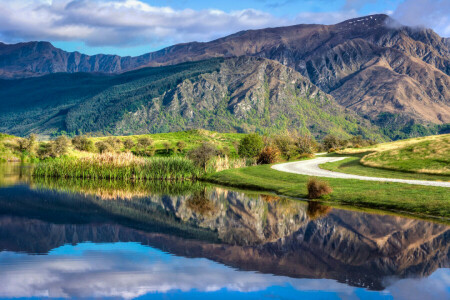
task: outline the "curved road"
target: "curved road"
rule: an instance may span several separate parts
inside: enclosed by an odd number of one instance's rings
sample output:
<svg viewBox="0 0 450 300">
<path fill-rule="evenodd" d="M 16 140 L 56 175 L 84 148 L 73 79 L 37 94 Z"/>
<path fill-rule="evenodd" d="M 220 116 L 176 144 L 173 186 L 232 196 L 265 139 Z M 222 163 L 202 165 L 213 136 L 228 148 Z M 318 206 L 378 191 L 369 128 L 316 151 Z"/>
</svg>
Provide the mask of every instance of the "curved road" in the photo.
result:
<svg viewBox="0 0 450 300">
<path fill-rule="evenodd" d="M 271 167 L 274 169 L 280 171 L 311 176 L 334 178 L 353 179 L 371 181 L 393 182 L 420 185 L 444 187 L 450 187 L 450 182 L 429 181 L 386 178 L 364 176 L 349 174 L 342 173 L 321 169 L 318 165 L 330 162 L 334 162 L 342 160 L 348 157 L 321 157 L 313 159 L 302 161 L 278 164 Z"/>
</svg>

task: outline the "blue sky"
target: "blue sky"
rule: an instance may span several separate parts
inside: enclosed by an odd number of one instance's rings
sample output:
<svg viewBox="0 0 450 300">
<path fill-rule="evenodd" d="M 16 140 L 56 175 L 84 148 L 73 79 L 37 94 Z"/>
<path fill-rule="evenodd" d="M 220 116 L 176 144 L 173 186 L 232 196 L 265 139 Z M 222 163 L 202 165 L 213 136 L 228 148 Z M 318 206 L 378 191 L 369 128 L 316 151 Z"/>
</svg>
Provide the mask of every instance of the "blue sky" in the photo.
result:
<svg viewBox="0 0 450 300">
<path fill-rule="evenodd" d="M 232 0 L 222 1 L 188 0 L 5 0 L 0 0 L 0 41 L 8 43 L 36 40 L 50 41 L 56 46 L 68 51 L 78 51 L 88 54 L 104 53 L 135 56 L 178 43 L 194 41 L 209 41 L 242 30 L 281 26 L 304 23 L 333 24 L 350 18 L 377 13 L 388 13 L 405 25 L 430 27 L 442 36 L 450 37 L 450 0 L 278 0 Z"/>
<path fill-rule="evenodd" d="M 169 254 L 158 249 L 145 246 L 138 243 L 113 243 L 103 244 L 82 243 L 75 245 L 65 245 L 52 250 L 48 255 L 30 255 L 5 251 L 0 253 L 0 299 L 22 298 L 78 298 L 169 299 L 329 299 L 448 299 L 449 294 L 450 269 L 438 269 L 428 277 L 399 279 L 394 277 L 386 279 L 387 287 L 381 291 L 372 291 L 347 285 L 330 279 L 321 279 L 293 278 L 249 271 L 241 271 L 204 258 L 188 258 Z"/>
</svg>

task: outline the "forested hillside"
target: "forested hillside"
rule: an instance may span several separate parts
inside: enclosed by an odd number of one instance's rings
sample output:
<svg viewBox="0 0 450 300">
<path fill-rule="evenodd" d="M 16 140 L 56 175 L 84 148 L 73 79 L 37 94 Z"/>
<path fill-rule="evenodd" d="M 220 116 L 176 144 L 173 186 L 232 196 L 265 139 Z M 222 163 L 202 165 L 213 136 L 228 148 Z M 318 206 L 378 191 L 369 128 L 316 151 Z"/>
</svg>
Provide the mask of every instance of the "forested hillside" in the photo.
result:
<svg viewBox="0 0 450 300">
<path fill-rule="evenodd" d="M 64 132 L 71 134 L 92 132 L 96 134 L 135 134 L 165 132 L 199 128 L 225 132 L 277 132 L 292 130 L 305 133 L 309 132 L 318 137 L 331 133 L 341 136 L 362 135 L 368 138 L 383 138 L 378 129 L 365 120 L 338 105 L 333 97 L 323 92 L 296 71 L 277 62 L 261 58 L 250 57 L 219 58 L 164 67 L 146 68 L 118 75 L 108 75 L 77 73 L 73 74 L 59 73 L 41 77 L 0 82 L 0 131 L 23 136 L 33 132 L 48 135 Z"/>
</svg>

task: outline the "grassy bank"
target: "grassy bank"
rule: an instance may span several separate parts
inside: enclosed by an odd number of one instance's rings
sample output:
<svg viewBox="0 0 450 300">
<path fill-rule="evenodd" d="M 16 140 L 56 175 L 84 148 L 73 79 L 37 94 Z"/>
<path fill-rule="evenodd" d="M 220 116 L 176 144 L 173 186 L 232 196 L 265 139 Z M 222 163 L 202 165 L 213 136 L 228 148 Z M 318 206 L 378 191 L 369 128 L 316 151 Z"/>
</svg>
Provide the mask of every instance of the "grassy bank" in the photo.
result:
<svg viewBox="0 0 450 300">
<path fill-rule="evenodd" d="M 387 178 L 407 179 L 418 180 L 441 181 L 450 181 L 450 175 L 440 175 L 406 172 L 366 166 L 361 163 L 360 161 L 363 155 L 354 154 L 350 157 L 340 161 L 321 164 L 320 167 L 327 170 L 343 173 L 374 177 Z"/>
<path fill-rule="evenodd" d="M 450 134 L 417 138 L 386 143 L 379 144 L 372 146 L 360 148 L 352 148 L 346 149 L 328 155 L 335 156 L 349 156 L 351 157 L 341 161 L 323 164 L 320 167 L 327 170 L 357 175 L 377 177 L 406 179 L 440 181 L 450 181 Z"/>
<path fill-rule="evenodd" d="M 332 203 L 379 209 L 384 209 L 398 211 L 408 212 L 420 215 L 427 215 L 439 217 L 450 218 L 450 195 L 449 190 L 445 188 L 422 186 L 417 186 L 405 184 L 384 182 L 373 182 L 354 180 L 328 178 L 327 180 L 333 189 L 333 193 L 324 199 Z M 269 165 L 263 165 L 238 169 L 228 170 L 203 176 L 205 180 L 216 183 L 241 188 L 275 192 L 275 193 L 291 197 L 306 198 L 307 193 L 306 186 L 309 177 L 307 176 L 282 172 L 271 169 Z"/>
<path fill-rule="evenodd" d="M 415 143 L 388 150 L 376 152 L 365 156 L 361 159 L 361 163 L 366 166 L 381 168 L 405 172 L 432 174 L 450 175 L 450 135 L 442 135 L 429 139 L 419 140 Z"/>
<path fill-rule="evenodd" d="M 65 157 L 41 161 L 35 165 L 33 176 L 40 177 L 73 178 L 94 179 L 133 180 L 184 180 L 195 179 L 199 177 L 203 174 L 202 170 L 194 165 L 192 161 L 182 157 L 160 158 L 146 158 L 136 157 L 129 153 L 114 154 L 106 153 L 80 158 Z"/>
</svg>

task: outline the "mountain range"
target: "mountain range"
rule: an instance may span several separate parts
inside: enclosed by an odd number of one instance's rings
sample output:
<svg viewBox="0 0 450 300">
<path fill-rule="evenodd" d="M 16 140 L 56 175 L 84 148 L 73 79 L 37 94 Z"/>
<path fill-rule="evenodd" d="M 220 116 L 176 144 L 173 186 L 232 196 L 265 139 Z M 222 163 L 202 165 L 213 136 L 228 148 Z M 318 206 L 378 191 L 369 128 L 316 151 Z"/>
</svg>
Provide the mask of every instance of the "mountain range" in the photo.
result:
<svg viewBox="0 0 450 300">
<path fill-rule="evenodd" d="M 430 29 L 402 26 L 386 15 L 372 15 L 345 21 L 334 25 L 300 25 L 244 31 L 209 42 L 195 42 L 176 45 L 137 57 L 122 57 L 115 55 L 86 55 L 75 52 L 70 53 L 54 47 L 49 42 L 32 42 L 9 45 L 0 43 L 0 131 L 21 135 L 36 132 L 47 134 L 53 132 L 81 130 L 85 132 L 124 134 L 171 131 L 199 127 L 212 130 L 249 132 L 254 131 L 270 132 L 291 129 L 310 132 L 319 137 L 331 132 L 343 136 L 358 134 L 373 138 L 400 138 L 448 131 L 450 120 L 450 39 L 440 37 Z"/>
</svg>

